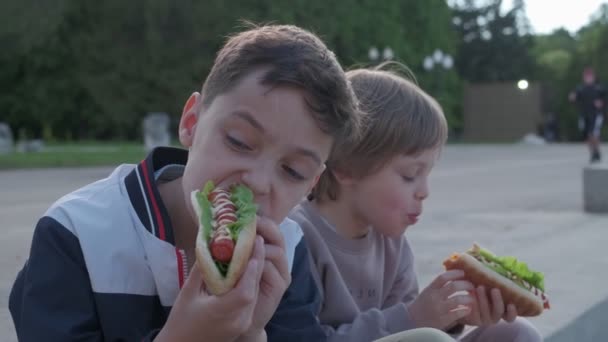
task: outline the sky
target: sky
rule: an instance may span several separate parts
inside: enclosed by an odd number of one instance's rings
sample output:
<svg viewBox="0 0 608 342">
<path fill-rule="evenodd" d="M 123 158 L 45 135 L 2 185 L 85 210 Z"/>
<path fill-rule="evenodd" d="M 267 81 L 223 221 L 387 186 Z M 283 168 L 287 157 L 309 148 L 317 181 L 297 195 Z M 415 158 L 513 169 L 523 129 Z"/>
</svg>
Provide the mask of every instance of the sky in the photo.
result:
<svg viewBox="0 0 608 342">
<path fill-rule="evenodd" d="M 568 30 L 573 33 L 583 26 L 588 22 L 591 15 L 599 8 L 602 3 L 608 3 L 606 0 L 525 0 L 526 8 L 526 12 L 535 33 L 540 34 L 549 33 L 560 27 L 564 27 Z M 511 8 L 512 0 L 504 0 L 502 5 L 507 8 Z"/>
</svg>

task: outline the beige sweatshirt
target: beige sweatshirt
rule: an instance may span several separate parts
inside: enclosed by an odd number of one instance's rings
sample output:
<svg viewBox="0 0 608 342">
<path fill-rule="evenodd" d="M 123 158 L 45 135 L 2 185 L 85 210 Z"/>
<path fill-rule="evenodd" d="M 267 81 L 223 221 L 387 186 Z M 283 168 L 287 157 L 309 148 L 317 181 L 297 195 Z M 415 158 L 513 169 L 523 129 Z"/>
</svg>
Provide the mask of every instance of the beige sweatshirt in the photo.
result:
<svg viewBox="0 0 608 342">
<path fill-rule="evenodd" d="M 328 341 L 337 341 L 366 342 L 414 327 L 407 310 L 407 306 L 418 294 L 417 278 L 414 269 L 413 254 L 405 237 L 394 239 L 383 236 L 372 229 L 363 239 L 349 239 L 341 237 L 330 223 L 324 219 L 315 207 L 309 201 L 305 201 L 292 210 L 289 216 L 301 226 L 312 259 L 311 266 L 321 294 L 322 302 L 319 318 L 328 336 Z"/>
</svg>

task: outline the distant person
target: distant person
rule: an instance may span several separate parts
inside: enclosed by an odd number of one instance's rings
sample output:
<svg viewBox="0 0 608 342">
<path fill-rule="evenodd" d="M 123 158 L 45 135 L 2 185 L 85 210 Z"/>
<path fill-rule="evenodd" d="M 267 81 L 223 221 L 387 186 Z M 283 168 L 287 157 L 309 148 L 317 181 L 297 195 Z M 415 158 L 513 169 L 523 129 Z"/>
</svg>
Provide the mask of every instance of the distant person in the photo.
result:
<svg viewBox="0 0 608 342">
<path fill-rule="evenodd" d="M 413 251 L 404 233 L 417 222 L 429 193 L 428 178 L 446 140 L 448 129 L 445 117 L 438 103 L 411 82 L 393 73 L 378 68 L 373 70 L 350 70 L 347 75 L 359 100 L 362 110 L 367 113 L 362 138 L 339 142 L 331 153 L 326 170 L 315 187 L 310 200 L 304 200 L 288 216 L 301 225 L 312 258 L 313 272 L 319 285 L 322 302 L 319 317 L 329 341 L 369 342 L 381 338 L 381 342 L 430 341 L 426 330 L 416 331 L 421 328 L 435 328 L 451 335 L 447 337 L 434 330 L 429 331 L 435 341 L 461 341 L 536 342 L 543 339 L 531 322 L 518 317 L 515 305 L 504 301 L 499 290 L 473 286 L 459 269 L 439 274 L 426 288 L 419 291 Z"/>
<path fill-rule="evenodd" d="M 596 79 L 595 71 L 591 68 L 586 68 L 583 73 L 583 83 L 577 86 L 576 89 L 569 94 L 569 101 L 576 102 L 579 107 L 579 116 L 578 125 L 583 134 L 583 138 L 587 143 L 591 155 L 590 160 L 592 164 L 601 160 L 600 145 L 600 135 L 604 117 L 606 90 Z"/>
</svg>

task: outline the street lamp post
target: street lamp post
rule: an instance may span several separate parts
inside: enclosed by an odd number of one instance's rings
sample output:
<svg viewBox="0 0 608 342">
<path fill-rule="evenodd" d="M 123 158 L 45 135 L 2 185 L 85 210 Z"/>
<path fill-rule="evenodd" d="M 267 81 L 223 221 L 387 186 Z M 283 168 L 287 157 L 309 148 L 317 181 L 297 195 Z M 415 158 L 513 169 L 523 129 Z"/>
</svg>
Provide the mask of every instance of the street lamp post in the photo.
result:
<svg viewBox="0 0 608 342">
<path fill-rule="evenodd" d="M 439 76 L 437 72 L 442 71 L 448 71 L 453 67 L 454 61 L 452 56 L 444 52 L 439 49 L 435 49 L 433 53 L 424 57 L 423 62 L 423 67 L 427 72 L 431 72 L 436 71 L 432 76 L 432 90 L 436 91 L 438 98 L 443 94 L 443 83 L 442 85 L 444 79 L 443 75 Z M 444 72 L 439 72 L 442 74 Z"/>
<path fill-rule="evenodd" d="M 377 48 L 375 46 L 371 46 L 368 52 L 368 57 L 373 64 L 381 63 L 383 61 L 388 61 L 393 59 L 394 57 L 394 53 L 392 49 L 388 46 L 385 47 L 382 51 L 382 52 Z"/>
<path fill-rule="evenodd" d="M 422 65 L 425 71 L 429 72 L 431 77 L 431 90 L 433 95 L 446 111 L 449 110 L 446 106 L 444 93 L 446 76 L 448 71 L 454 66 L 454 60 L 452 56 L 444 52 L 439 49 L 435 49 L 433 53 L 425 56 L 422 62 Z M 452 126 L 450 127 L 450 136 L 455 133 L 455 137 L 459 135 L 459 130 Z"/>
<path fill-rule="evenodd" d="M 452 69 L 454 61 L 452 56 L 444 52 L 437 48 L 432 54 L 425 57 L 423 61 L 423 66 L 426 71 L 430 71 L 434 69 L 436 64 L 441 67 L 445 70 Z"/>
</svg>

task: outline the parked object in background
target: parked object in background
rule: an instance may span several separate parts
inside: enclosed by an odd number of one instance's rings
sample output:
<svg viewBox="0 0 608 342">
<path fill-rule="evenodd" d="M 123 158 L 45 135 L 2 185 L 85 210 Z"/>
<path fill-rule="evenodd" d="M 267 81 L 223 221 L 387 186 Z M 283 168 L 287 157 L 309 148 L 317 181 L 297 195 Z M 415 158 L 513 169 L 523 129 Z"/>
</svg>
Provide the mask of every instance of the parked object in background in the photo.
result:
<svg viewBox="0 0 608 342">
<path fill-rule="evenodd" d="M 519 89 L 516 82 L 493 82 L 489 83 L 473 83 L 466 85 L 464 89 L 463 110 L 464 127 L 463 140 L 470 142 L 515 142 L 528 133 L 537 131 L 538 123 L 543 121 L 541 101 L 541 87 L 539 83 L 529 83 L 526 89 Z"/>
<path fill-rule="evenodd" d="M 528 133 L 530 134 L 526 134 L 521 140 L 521 143 L 531 145 L 544 145 L 546 144 L 546 140 L 542 137 L 538 135 L 533 133 Z"/>
<path fill-rule="evenodd" d="M 43 150 L 44 148 L 44 141 L 41 139 L 34 139 L 30 140 L 23 140 L 18 142 L 17 145 L 17 151 L 22 153 L 35 152 L 39 152 Z"/>
<path fill-rule="evenodd" d="M 583 185 L 584 205 L 584 209 L 586 212 L 597 213 L 608 213 L 608 164 L 604 163 L 596 163 L 585 167 L 583 171 Z"/>
<path fill-rule="evenodd" d="M 152 112 L 146 116 L 143 122 L 144 142 L 145 148 L 148 152 L 154 148 L 160 146 L 170 146 L 170 132 L 169 134 L 170 119 L 168 114 L 163 112 Z"/>
<path fill-rule="evenodd" d="M 12 132 L 8 124 L 0 122 L 0 154 L 5 154 L 10 153 L 14 151 L 14 142 Z"/>
</svg>

